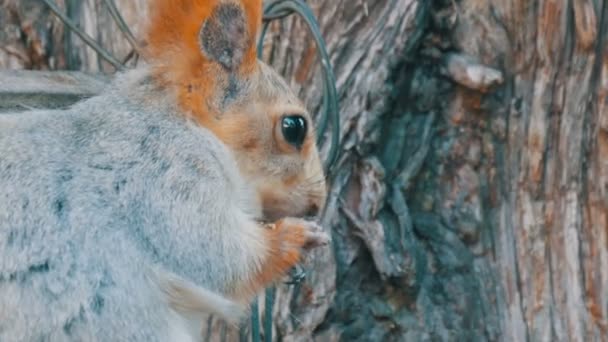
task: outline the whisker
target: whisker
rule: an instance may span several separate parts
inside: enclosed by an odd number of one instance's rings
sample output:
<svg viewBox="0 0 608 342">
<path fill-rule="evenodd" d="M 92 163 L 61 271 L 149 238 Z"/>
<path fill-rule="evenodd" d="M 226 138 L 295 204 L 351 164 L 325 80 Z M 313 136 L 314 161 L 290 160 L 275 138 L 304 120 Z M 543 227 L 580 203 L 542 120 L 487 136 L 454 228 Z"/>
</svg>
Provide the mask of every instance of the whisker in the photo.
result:
<svg viewBox="0 0 608 342">
<path fill-rule="evenodd" d="M 324 180 L 319 180 L 317 181 L 304 183 L 299 185 L 299 187 L 304 188 L 306 188 L 322 184 L 324 183 Z"/>
<path fill-rule="evenodd" d="M 327 179 L 325 174 L 321 172 L 320 172 L 313 174 L 304 179 L 303 182 L 306 182 L 312 179 L 318 178 L 321 179 L 325 180 Z"/>
<path fill-rule="evenodd" d="M 308 184 L 312 182 L 322 182 L 326 181 L 325 177 L 324 177 L 321 175 L 313 175 L 306 178 L 301 181 L 301 184 Z"/>
</svg>

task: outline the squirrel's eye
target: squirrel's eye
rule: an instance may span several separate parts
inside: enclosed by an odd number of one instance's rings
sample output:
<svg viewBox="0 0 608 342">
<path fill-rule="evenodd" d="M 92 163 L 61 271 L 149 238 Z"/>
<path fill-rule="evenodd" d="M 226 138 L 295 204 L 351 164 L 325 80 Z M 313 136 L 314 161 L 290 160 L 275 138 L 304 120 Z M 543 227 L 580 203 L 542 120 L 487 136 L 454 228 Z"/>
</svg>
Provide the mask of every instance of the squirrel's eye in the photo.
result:
<svg viewBox="0 0 608 342">
<path fill-rule="evenodd" d="M 291 115 L 287 116 L 283 116 L 281 124 L 282 128 L 282 132 L 286 142 L 296 147 L 297 149 L 301 147 L 305 139 L 307 132 L 307 126 L 305 118 L 299 115 Z"/>
</svg>

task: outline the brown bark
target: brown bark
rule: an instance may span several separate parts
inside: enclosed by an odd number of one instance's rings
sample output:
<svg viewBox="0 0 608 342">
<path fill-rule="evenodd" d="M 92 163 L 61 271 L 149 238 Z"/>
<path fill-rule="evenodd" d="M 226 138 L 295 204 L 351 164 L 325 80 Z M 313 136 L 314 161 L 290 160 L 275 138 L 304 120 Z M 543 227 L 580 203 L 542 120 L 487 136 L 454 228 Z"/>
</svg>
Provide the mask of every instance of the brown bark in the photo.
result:
<svg viewBox="0 0 608 342">
<path fill-rule="evenodd" d="M 317 14 L 335 69 L 340 100 L 341 134 L 340 157 L 331 181 L 331 199 L 324 222 L 335 238 L 333 252 L 316 252 L 308 262 L 309 276 L 302 287 L 280 285 L 274 310 L 274 337 L 283 340 L 415 340 L 608 341 L 608 129 L 608 3 L 598 0 L 429 1 L 425 0 L 317 0 L 308 2 Z M 61 24 L 34 1 L 3 1 L 2 26 L 0 66 L 12 68 L 47 68 L 67 67 L 89 71 L 112 71 L 74 37 L 68 45 Z M 264 59 L 272 63 L 316 112 L 321 104 L 321 75 L 313 41 L 301 19 L 289 18 L 273 24 L 265 42 Z M 87 0 L 71 14 L 107 48 L 122 59 L 130 50 L 99 0 Z M 142 23 L 144 1 L 116 1 L 137 35 Z"/>
</svg>

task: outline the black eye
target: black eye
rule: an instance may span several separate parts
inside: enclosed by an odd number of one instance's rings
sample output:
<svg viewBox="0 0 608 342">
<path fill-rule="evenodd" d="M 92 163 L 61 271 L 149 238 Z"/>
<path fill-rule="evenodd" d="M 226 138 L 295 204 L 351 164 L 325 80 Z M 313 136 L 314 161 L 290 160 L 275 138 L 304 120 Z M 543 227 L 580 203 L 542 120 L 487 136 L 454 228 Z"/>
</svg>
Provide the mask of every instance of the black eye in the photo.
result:
<svg viewBox="0 0 608 342">
<path fill-rule="evenodd" d="M 290 115 L 282 117 L 282 132 L 286 142 L 298 148 L 301 147 L 305 139 L 307 132 L 307 127 L 306 120 L 302 116 L 298 115 Z"/>
</svg>

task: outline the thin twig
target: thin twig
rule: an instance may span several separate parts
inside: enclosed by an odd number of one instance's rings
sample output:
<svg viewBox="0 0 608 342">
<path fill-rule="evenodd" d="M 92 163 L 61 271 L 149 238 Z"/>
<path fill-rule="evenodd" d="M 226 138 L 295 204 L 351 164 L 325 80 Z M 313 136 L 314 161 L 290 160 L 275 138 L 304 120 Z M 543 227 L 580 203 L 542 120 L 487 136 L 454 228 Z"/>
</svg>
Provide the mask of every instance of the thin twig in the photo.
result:
<svg viewBox="0 0 608 342">
<path fill-rule="evenodd" d="M 134 49 L 132 49 L 123 60 L 122 63 L 124 65 L 126 65 L 132 58 L 136 58 L 138 54 L 136 50 Z M 136 61 L 135 64 L 137 61 L 136 59 Z"/>
<path fill-rule="evenodd" d="M 82 30 L 65 15 L 57 6 L 52 0 L 42 0 L 51 10 L 54 14 L 58 16 L 61 21 L 70 29 L 74 32 L 88 45 L 96 51 L 99 55 L 101 57 L 112 65 L 118 70 L 123 70 L 123 65 L 106 50 L 98 44 L 97 44 L 93 38 L 92 38 Z"/>
<path fill-rule="evenodd" d="M 251 334 L 252 342 L 260 342 L 260 323 L 259 310 L 258 297 L 257 299 L 256 297 L 251 305 L 252 314 L 251 312 Z"/>
<path fill-rule="evenodd" d="M 272 342 L 272 322 L 273 324 L 272 316 L 274 304 L 276 293 L 276 287 L 272 287 L 265 290 L 265 304 L 264 311 L 265 309 L 264 326 L 264 342 Z"/>
<path fill-rule="evenodd" d="M 119 28 L 123 33 L 125 37 L 135 51 L 137 52 L 141 51 L 141 46 L 124 20 L 114 1 L 112 0 L 103 0 L 107 7 L 111 15 Z"/>
<path fill-rule="evenodd" d="M 261 54 L 263 40 L 269 24 L 271 20 L 278 18 L 283 18 L 293 13 L 297 14 L 305 21 L 309 28 L 315 41 L 319 58 L 320 57 L 323 76 L 323 109 L 320 117 L 317 123 L 317 142 L 322 145 L 328 121 L 332 124 L 330 147 L 324 165 L 326 172 L 330 174 L 331 168 L 335 163 L 338 153 L 340 128 L 338 98 L 336 87 L 336 82 L 327 48 L 314 13 L 306 3 L 300 0 L 274 0 L 264 7 L 264 23 L 258 46 L 258 54 Z"/>
<path fill-rule="evenodd" d="M 207 326 L 204 342 L 210 342 L 211 338 L 212 327 L 213 321 L 213 315 L 209 315 L 207 322 Z"/>
</svg>

